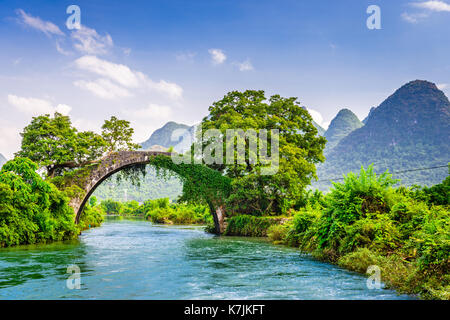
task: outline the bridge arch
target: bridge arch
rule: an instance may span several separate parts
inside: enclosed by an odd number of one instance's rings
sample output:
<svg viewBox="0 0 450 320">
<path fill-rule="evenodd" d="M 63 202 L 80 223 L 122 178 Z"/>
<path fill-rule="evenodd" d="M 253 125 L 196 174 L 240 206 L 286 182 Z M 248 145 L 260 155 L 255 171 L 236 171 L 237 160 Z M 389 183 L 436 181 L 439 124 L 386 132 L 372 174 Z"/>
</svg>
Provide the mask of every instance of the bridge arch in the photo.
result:
<svg viewBox="0 0 450 320">
<path fill-rule="evenodd" d="M 171 159 L 171 153 L 158 151 L 119 151 L 107 155 L 89 167 L 81 176 L 75 178 L 77 186 L 81 188 L 83 192 L 75 196 L 70 200 L 69 205 L 74 209 L 75 215 L 75 223 L 78 223 L 84 208 L 89 198 L 99 185 L 112 175 L 124 169 L 138 165 L 147 164 L 151 164 L 155 165 L 157 169 L 169 170 L 178 174 L 183 182 L 183 189 L 186 184 L 193 186 L 207 184 L 207 187 L 202 189 L 201 196 L 209 206 L 214 221 L 216 233 L 221 234 L 225 230 L 224 222 L 225 214 L 223 202 L 224 198 L 223 190 L 226 192 L 229 183 L 228 178 L 222 177 L 220 173 L 201 165 L 195 164 L 174 164 Z M 220 179 L 219 183 L 215 185 L 210 181 L 203 181 L 201 172 L 208 171 Z M 181 170 L 187 166 L 190 167 L 189 170 Z M 182 174 L 185 172 L 189 172 L 189 174 Z"/>
</svg>

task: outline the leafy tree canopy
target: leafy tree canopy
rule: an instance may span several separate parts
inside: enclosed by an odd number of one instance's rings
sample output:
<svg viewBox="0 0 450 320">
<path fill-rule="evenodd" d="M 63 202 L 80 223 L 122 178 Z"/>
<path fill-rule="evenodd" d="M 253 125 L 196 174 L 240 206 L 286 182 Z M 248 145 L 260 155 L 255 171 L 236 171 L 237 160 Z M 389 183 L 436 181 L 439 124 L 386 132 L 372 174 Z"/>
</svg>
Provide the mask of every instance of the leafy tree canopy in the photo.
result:
<svg viewBox="0 0 450 320">
<path fill-rule="evenodd" d="M 130 122 L 125 120 L 120 120 L 113 116 L 109 120 L 105 120 L 105 121 L 102 127 L 102 135 L 103 139 L 107 142 L 107 148 L 109 152 L 127 150 L 135 150 L 140 148 L 140 145 L 132 143 L 132 136 L 134 132 L 134 129 L 130 127 Z"/>
<path fill-rule="evenodd" d="M 22 138 L 21 150 L 15 156 L 28 158 L 35 162 L 41 167 L 45 167 L 48 175 L 52 177 L 63 174 L 67 170 L 84 166 L 99 158 L 107 151 L 133 150 L 140 147 L 130 141 L 133 133 L 133 129 L 129 127 L 129 122 L 124 120 L 120 120 L 115 117 L 105 121 L 103 127 L 102 136 L 91 131 L 87 131 L 79 132 L 72 124 L 70 118 L 59 113 L 55 113 L 53 117 L 48 114 L 34 117 L 29 125 L 25 127 L 21 134 Z"/>
<path fill-rule="evenodd" d="M 326 142 L 325 138 L 319 136 L 309 113 L 299 105 L 296 98 L 284 98 L 278 95 L 274 95 L 266 99 L 264 91 L 248 90 L 244 92 L 234 91 L 229 93 L 221 100 L 214 103 L 209 109 L 210 115 L 204 118 L 201 125 L 203 135 L 208 129 L 217 129 L 226 137 L 226 129 L 253 129 L 257 131 L 261 129 L 271 130 L 279 129 L 279 171 L 274 175 L 260 175 L 260 167 L 265 164 L 259 161 L 251 163 L 248 150 L 245 156 L 246 165 L 236 163 L 227 165 L 226 152 L 226 141 L 224 141 L 223 154 L 224 164 L 209 164 L 210 167 L 221 172 L 234 179 L 234 195 L 230 199 L 232 207 L 240 208 L 240 213 L 262 213 L 284 211 L 301 196 L 304 189 L 316 175 L 315 164 L 324 161 L 323 150 Z M 203 150 L 210 144 L 214 142 L 214 138 L 208 139 L 203 136 Z M 251 138 L 246 138 L 246 151 L 249 144 Z M 268 149 L 270 151 L 270 135 L 268 131 Z"/>
</svg>

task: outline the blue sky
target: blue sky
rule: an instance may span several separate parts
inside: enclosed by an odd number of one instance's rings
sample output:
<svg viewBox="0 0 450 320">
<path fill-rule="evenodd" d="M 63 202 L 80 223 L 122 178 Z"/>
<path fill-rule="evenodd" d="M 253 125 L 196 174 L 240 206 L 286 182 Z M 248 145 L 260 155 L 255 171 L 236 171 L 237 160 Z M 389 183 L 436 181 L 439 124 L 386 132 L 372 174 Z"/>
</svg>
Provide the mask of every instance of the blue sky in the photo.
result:
<svg viewBox="0 0 450 320">
<path fill-rule="evenodd" d="M 97 1 L 0 1 L 0 152 L 10 158 L 20 145 L 20 131 L 35 115 L 56 110 L 69 114 L 78 129 L 98 131 L 104 119 L 116 115 L 130 121 L 135 129 L 135 141 L 140 142 L 148 138 L 152 131 L 170 120 L 190 124 L 198 123 L 208 112 L 208 106 L 231 90 L 262 89 L 268 94 L 298 97 L 300 102 L 309 108 L 314 117 L 325 126 L 342 107 L 351 108 L 362 120 L 372 106 L 378 105 L 404 83 L 417 79 L 429 80 L 439 85 L 448 96 L 450 92 L 450 1 L 401 0 L 283 1 L 252 0 L 230 1 L 209 0 L 205 1 Z M 65 25 L 68 15 L 65 10 L 72 3 L 81 8 L 81 30 L 69 30 Z M 368 5 L 378 5 L 381 10 L 381 30 L 369 30 L 366 26 Z"/>
</svg>

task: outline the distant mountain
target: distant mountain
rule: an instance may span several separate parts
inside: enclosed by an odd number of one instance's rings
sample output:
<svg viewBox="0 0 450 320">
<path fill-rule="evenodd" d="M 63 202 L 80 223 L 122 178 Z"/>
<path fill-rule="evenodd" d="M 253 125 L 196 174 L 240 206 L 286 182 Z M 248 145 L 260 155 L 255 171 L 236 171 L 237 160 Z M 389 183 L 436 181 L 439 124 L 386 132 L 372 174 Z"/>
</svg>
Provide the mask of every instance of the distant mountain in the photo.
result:
<svg viewBox="0 0 450 320">
<path fill-rule="evenodd" d="M 155 130 L 151 135 L 149 139 L 142 143 L 141 146 L 143 149 L 147 149 L 155 145 L 159 145 L 163 147 L 168 148 L 173 145 L 174 147 L 183 142 L 185 134 L 193 128 L 185 124 L 181 124 L 174 122 L 169 122 L 159 129 Z"/>
<path fill-rule="evenodd" d="M 156 170 L 151 166 L 147 166 L 146 171 L 146 175 L 140 181 L 140 186 L 132 185 L 132 183 L 126 180 L 122 180 L 118 182 L 114 175 L 109 178 L 100 185 L 98 187 L 92 195 L 101 200 L 111 199 L 118 201 L 135 200 L 141 203 L 149 199 L 168 198 L 171 200 L 175 200 L 182 194 L 182 182 L 175 176 L 167 178 L 167 179 L 157 176 Z"/>
<path fill-rule="evenodd" d="M 375 107 L 372 107 L 369 112 L 368 116 L 361 121 L 363 122 L 361 123 L 366 124 L 369 118 L 375 109 Z"/>
<path fill-rule="evenodd" d="M 314 127 L 318 130 L 318 134 L 321 136 L 323 136 L 326 130 L 322 127 L 316 122 L 313 120 L 312 119 L 312 123 Z M 303 109 L 308 111 L 308 113 L 309 113 L 308 109 L 304 106 L 302 106 Z"/>
<path fill-rule="evenodd" d="M 435 84 L 427 81 L 416 80 L 406 84 L 396 91 L 379 106 L 372 111 L 365 125 L 353 131 L 344 138 L 327 154 L 325 163 L 318 167 L 319 181 L 340 177 L 345 173 L 359 171 L 362 164 L 365 168 L 372 163 L 376 172 L 380 173 L 388 169 L 393 172 L 424 168 L 445 165 L 450 161 L 450 102 L 443 92 L 438 89 Z M 442 181 L 447 175 L 447 168 L 440 169 L 413 171 L 395 175 L 394 178 L 401 179 L 403 185 L 420 184 L 432 185 Z M 314 184 L 324 190 L 330 185 L 329 183 Z"/>
<path fill-rule="evenodd" d="M 313 120 L 312 123 L 316 128 L 318 130 L 318 134 L 322 136 L 324 136 L 326 130 L 323 128 Z"/>
<path fill-rule="evenodd" d="M 8 161 L 0 152 L 0 169 L 3 165 L 4 164 Z"/>
<path fill-rule="evenodd" d="M 348 109 L 341 109 L 336 116 L 331 122 L 327 130 L 324 135 L 327 140 L 326 151 L 329 152 L 333 148 L 344 138 L 353 131 L 363 126 L 363 124 L 357 117 L 353 112 Z"/>
</svg>

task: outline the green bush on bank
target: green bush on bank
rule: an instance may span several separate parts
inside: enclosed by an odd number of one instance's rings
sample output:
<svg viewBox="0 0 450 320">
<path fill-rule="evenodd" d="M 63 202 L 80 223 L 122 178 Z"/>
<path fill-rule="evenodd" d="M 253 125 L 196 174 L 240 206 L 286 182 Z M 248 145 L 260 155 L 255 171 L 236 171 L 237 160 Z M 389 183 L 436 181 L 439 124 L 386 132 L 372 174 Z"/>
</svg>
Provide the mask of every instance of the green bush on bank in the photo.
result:
<svg viewBox="0 0 450 320">
<path fill-rule="evenodd" d="M 249 215 L 238 215 L 240 216 L 235 216 L 228 219 L 226 229 L 223 235 L 234 236 L 247 236 L 260 237 L 267 236 L 267 232 L 269 227 L 276 224 L 280 224 L 280 219 L 272 217 L 257 217 Z"/>
<path fill-rule="evenodd" d="M 173 224 L 210 224 L 213 218 L 207 206 L 196 204 L 186 204 L 184 203 L 170 204 L 168 198 L 162 198 L 164 199 L 150 200 L 146 201 L 144 204 L 146 218 L 154 223 Z"/>
<path fill-rule="evenodd" d="M 102 222 L 104 221 L 104 217 L 106 214 L 102 207 L 99 205 L 97 205 L 97 201 L 96 197 L 91 197 L 85 207 L 80 217 L 80 220 L 77 227 L 81 230 L 85 230 L 87 229 L 101 226 Z"/>
<path fill-rule="evenodd" d="M 77 237 L 81 230 L 100 225 L 103 220 L 103 213 L 95 203 L 86 206 L 82 214 L 78 226 L 74 222 L 74 213 L 72 208 L 68 205 L 69 199 L 66 193 L 58 189 L 54 184 L 45 180 L 37 173 L 38 165 L 27 158 L 16 158 L 4 164 L 0 172 L 0 247 L 4 247 L 25 244 L 43 243 L 73 239 Z"/>
<path fill-rule="evenodd" d="M 257 217 L 246 215 L 229 218 L 226 235 L 267 236 L 274 243 L 295 246 L 319 259 L 337 264 L 350 270 L 365 273 L 370 264 L 380 266 L 382 279 L 387 286 L 408 294 L 419 294 L 422 298 L 433 299 L 450 299 L 450 212 L 448 204 L 444 199 L 449 199 L 448 178 L 441 184 L 430 188 L 392 188 L 396 181 L 387 173 L 377 176 L 370 167 L 366 170 L 362 169 L 359 175 L 351 173 L 347 175 L 342 183 L 333 183 L 334 187 L 325 195 L 309 192 L 303 200 L 303 206 L 292 212 L 293 219 L 284 225 L 275 224 L 272 217 Z"/>
<path fill-rule="evenodd" d="M 165 224 L 207 224 L 212 222 L 212 217 L 207 206 L 198 204 L 178 203 L 170 203 L 168 198 L 160 198 L 162 199 L 149 200 L 145 201 L 141 206 L 137 201 L 119 202 L 111 200 L 105 200 L 101 202 L 102 209 L 108 214 L 127 216 L 142 216 L 154 223 Z"/>
<path fill-rule="evenodd" d="M 68 205 L 68 198 L 52 184 L 43 180 L 36 172 L 38 165 L 26 158 L 17 158 L 6 163 L 0 171 L 0 247 L 71 239 L 77 236 L 78 230 L 74 222 L 73 210 Z"/>
<path fill-rule="evenodd" d="M 324 206 L 307 206 L 295 213 L 292 225 L 284 242 L 293 244 L 321 259 L 337 264 L 351 270 L 365 273 L 369 265 L 378 265 L 381 269 L 381 276 L 385 283 L 401 292 L 420 295 L 425 298 L 450 299 L 450 213 L 448 205 L 435 205 L 437 199 L 449 198 L 448 190 L 439 185 L 432 189 L 435 193 L 424 201 L 423 193 L 404 188 L 393 189 L 391 186 L 395 183 L 387 173 L 377 176 L 370 167 L 366 170 L 362 169 L 359 175 L 351 174 L 346 176 L 343 183 L 333 183 L 334 187 L 325 197 Z M 440 190 L 444 195 L 437 194 L 435 190 Z"/>
</svg>

